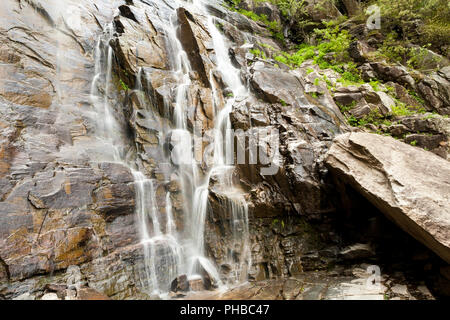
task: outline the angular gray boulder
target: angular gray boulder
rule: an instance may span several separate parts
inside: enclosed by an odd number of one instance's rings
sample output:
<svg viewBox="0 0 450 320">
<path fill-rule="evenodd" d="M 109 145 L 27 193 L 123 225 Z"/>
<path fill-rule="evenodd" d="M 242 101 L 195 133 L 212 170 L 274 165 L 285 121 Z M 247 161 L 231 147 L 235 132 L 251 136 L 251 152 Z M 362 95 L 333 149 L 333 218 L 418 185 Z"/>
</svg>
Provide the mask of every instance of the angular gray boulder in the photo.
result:
<svg viewBox="0 0 450 320">
<path fill-rule="evenodd" d="M 326 156 L 326 164 L 335 177 L 349 184 L 366 198 L 390 219 L 415 238 L 431 249 L 445 261 L 450 264 L 450 163 L 443 159 L 429 152 L 411 146 L 389 137 L 366 133 L 348 133 L 337 137 Z"/>
</svg>

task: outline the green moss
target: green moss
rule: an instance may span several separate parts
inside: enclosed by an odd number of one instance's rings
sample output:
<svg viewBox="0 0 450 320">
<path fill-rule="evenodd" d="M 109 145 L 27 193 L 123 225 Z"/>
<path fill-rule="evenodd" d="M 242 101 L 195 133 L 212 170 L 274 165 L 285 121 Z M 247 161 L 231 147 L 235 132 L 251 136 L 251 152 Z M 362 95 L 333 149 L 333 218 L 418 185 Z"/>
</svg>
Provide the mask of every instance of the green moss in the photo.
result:
<svg viewBox="0 0 450 320">
<path fill-rule="evenodd" d="M 238 7 L 240 1 L 233 0 L 231 7 L 229 7 L 230 10 L 235 11 L 241 14 L 254 21 L 264 23 L 270 32 L 272 36 L 282 42 L 284 42 L 284 36 L 282 30 L 282 26 L 276 21 L 270 21 L 267 16 L 263 14 L 259 15 L 252 11 L 246 10 Z"/>
<path fill-rule="evenodd" d="M 254 4 L 255 3 L 269 2 L 275 5 L 279 8 L 281 13 L 285 18 L 292 19 L 299 16 L 300 15 L 306 11 L 304 11 L 305 5 L 305 1 L 303 0 L 253 0 Z M 239 3 L 240 3 L 240 0 L 232 0 Z"/>
<path fill-rule="evenodd" d="M 221 31 L 222 33 L 223 31 L 223 24 L 221 23 L 216 23 L 216 25 L 217 29 Z"/>
<path fill-rule="evenodd" d="M 397 30 L 401 31 L 400 38 L 403 41 L 413 41 L 422 46 L 431 46 L 436 50 L 447 56 L 450 44 L 450 23 L 450 5 L 448 0 L 377 0 L 376 3 L 380 7 L 383 22 L 382 25 L 383 30 Z M 420 20 L 420 24 L 415 23 Z"/>
<path fill-rule="evenodd" d="M 347 120 L 350 125 L 356 127 L 365 126 L 369 124 L 372 124 L 378 127 L 382 125 L 388 126 L 388 127 L 392 125 L 392 118 L 400 116 L 409 116 L 419 114 L 426 112 L 425 109 L 409 106 L 395 99 L 396 101 L 396 106 L 391 106 L 392 112 L 385 116 L 380 113 L 378 109 L 374 109 L 367 115 L 360 119 L 358 119 L 352 115 L 348 116 Z M 342 113 L 344 114 L 350 110 L 355 106 L 355 102 L 348 106 L 338 105 Z M 377 133 L 382 134 L 386 134 L 378 130 Z"/>
<path fill-rule="evenodd" d="M 327 84 L 327 88 L 330 90 L 334 87 L 332 83 L 325 74 L 324 76 L 323 74 L 322 78 L 326 83 Z"/>
<path fill-rule="evenodd" d="M 345 113 L 349 111 L 355 107 L 357 105 L 357 101 L 353 101 L 351 104 L 347 105 L 337 104 L 340 109 L 342 113 Z"/>
<path fill-rule="evenodd" d="M 357 118 L 352 115 L 349 117 L 348 117 L 347 121 L 348 119 L 348 121 L 351 126 L 356 127 L 359 125 L 359 122 Z"/>
<path fill-rule="evenodd" d="M 278 55 L 274 57 L 275 60 L 282 63 L 286 65 L 289 65 L 289 61 L 288 60 L 285 56 L 281 55 Z"/>
<path fill-rule="evenodd" d="M 427 120 L 425 119 L 430 119 L 434 118 L 439 117 L 436 113 L 431 113 L 426 115 L 421 119 Z"/>
<path fill-rule="evenodd" d="M 395 99 L 396 103 L 396 105 L 391 107 L 393 116 L 409 116 L 417 114 L 422 114 L 426 112 L 426 111 L 423 107 L 408 106 L 404 103 L 400 101 L 397 99 Z"/>
<path fill-rule="evenodd" d="M 379 82 L 377 81 L 370 81 L 369 83 L 375 92 L 376 91 L 380 91 L 379 84 Z"/>
<path fill-rule="evenodd" d="M 396 92 L 394 87 L 390 86 L 385 86 L 386 88 L 386 93 L 393 95 L 396 93 L 394 92 Z"/>
<path fill-rule="evenodd" d="M 330 68 L 343 75 L 344 79 L 356 82 L 361 80 L 355 64 L 351 62 L 347 51 L 351 41 L 351 37 L 346 30 L 339 30 L 339 27 L 332 27 L 334 28 L 321 29 L 315 29 L 314 32 L 317 37 L 318 45 L 312 45 L 304 43 L 297 46 L 297 51 L 293 53 L 281 52 L 277 52 L 274 58 L 276 60 L 292 67 L 296 67 L 300 66 L 306 61 L 312 59 L 314 63 L 318 65 L 322 69 Z M 329 56 L 331 53 L 332 57 Z"/>
<path fill-rule="evenodd" d="M 420 97 L 415 91 L 411 90 L 409 90 L 408 93 L 421 105 L 425 105 L 425 100 Z"/>
<path fill-rule="evenodd" d="M 368 115 L 367 115 L 360 119 L 358 119 L 352 115 L 349 116 L 347 120 L 351 126 L 357 127 L 361 127 L 365 126 L 369 124 L 372 124 L 376 126 L 384 125 L 387 126 L 391 126 L 392 122 L 388 119 L 388 117 L 383 116 L 377 108 L 372 110 L 371 111 Z M 378 132 L 376 133 L 382 134 L 382 132 Z"/>
<path fill-rule="evenodd" d="M 375 55 L 376 58 L 380 59 L 384 58 L 393 63 L 399 62 L 413 69 L 421 70 L 424 60 L 429 57 L 429 53 L 428 49 L 431 45 L 430 43 L 419 46 L 411 46 L 411 41 L 400 36 L 394 31 L 388 33 L 383 43 L 377 51 Z M 438 57 L 433 57 L 433 59 L 437 64 L 443 59 Z"/>
<path fill-rule="evenodd" d="M 119 83 L 120 83 L 122 89 L 126 91 L 130 90 L 129 89 L 128 85 L 121 79 L 119 79 Z"/>
</svg>

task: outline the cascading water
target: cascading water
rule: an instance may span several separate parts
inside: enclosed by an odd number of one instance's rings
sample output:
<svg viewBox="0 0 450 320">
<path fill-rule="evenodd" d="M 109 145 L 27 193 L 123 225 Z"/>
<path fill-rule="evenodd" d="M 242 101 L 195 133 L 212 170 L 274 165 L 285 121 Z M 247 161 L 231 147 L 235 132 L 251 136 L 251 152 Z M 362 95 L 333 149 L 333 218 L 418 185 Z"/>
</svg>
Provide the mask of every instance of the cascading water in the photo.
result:
<svg viewBox="0 0 450 320">
<path fill-rule="evenodd" d="M 112 37 L 113 29 L 112 25 L 108 24 L 104 29 L 104 34 L 98 39 L 94 54 L 95 60 L 95 75 L 92 82 L 91 89 L 91 100 L 93 104 L 95 112 L 93 116 L 96 121 L 96 138 L 104 148 L 101 148 L 102 156 L 95 155 L 96 160 L 102 160 L 122 163 L 123 155 L 123 144 L 121 143 L 123 134 L 112 113 L 112 108 L 109 101 L 111 97 L 112 64 L 113 54 L 113 50 L 108 43 Z M 104 87 L 101 89 L 101 84 Z"/>
<path fill-rule="evenodd" d="M 145 273 L 140 280 L 148 290 L 147 294 L 160 294 L 168 291 L 171 280 L 177 276 L 180 271 L 179 266 L 182 260 L 181 247 L 177 240 L 170 205 L 167 206 L 167 215 L 166 230 L 163 230 L 159 215 L 160 209 L 157 204 L 156 197 L 156 180 L 147 178 L 138 168 L 135 157 L 130 156 L 131 150 L 127 150 L 125 140 L 125 129 L 120 126 L 115 116 L 117 112 L 112 102 L 114 96 L 112 75 L 114 52 L 110 42 L 113 36 L 112 25 L 107 25 L 99 39 L 95 51 L 95 75 L 93 79 L 91 90 L 91 100 L 94 107 L 94 113 L 93 118 L 97 120 L 96 131 L 96 139 L 100 141 L 96 149 L 101 150 L 100 155 L 95 153 L 91 156 L 97 161 L 105 161 L 119 163 L 129 168 L 134 178 L 136 194 L 136 219 L 139 232 L 144 251 Z M 137 78 L 136 89 L 141 105 L 146 105 L 140 95 L 142 91 L 141 78 L 141 69 Z M 169 203 L 170 197 L 165 200 Z"/>
<path fill-rule="evenodd" d="M 234 152 L 231 148 L 234 137 L 229 116 L 235 102 L 246 97 L 249 93 L 239 77 L 239 71 L 232 65 L 224 37 L 216 27 L 213 17 L 209 15 L 202 1 L 193 1 L 193 10 L 197 10 L 201 14 L 207 16 L 207 27 L 212 39 L 217 62 L 217 70 L 221 75 L 225 85 L 232 91 L 232 97 L 228 97 L 225 107 L 221 111 L 214 105 L 215 116 L 214 127 L 214 148 L 213 163 L 202 182 L 195 187 L 193 217 L 191 223 L 191 230 L 194 241 L 194 252 L 198 254 L 200 264 L 204 261 L 204 234 L 205 222 L 208 206 L 209 189 L 212 175 L 218 182 L 218 186 L 226 197 L 226 203 L 222 203 L 231 213 L 230 221 L 233 237 L 232 246 L 228 258 L 229 265 L 233 266 L 231 272 L 233 276 L 227 279 L 230 283 L 246 280 L 247 271 L 251 263 L 251 255 L 249 243 L 248 216 L 248 208 L 245 200 L 232 181 L 232 174 L 234 170 Z M 214 102 L 216 91 L 214 81 L 210 81 Z M 191 268 L 195 264 L 191 264 L 190 273 L 197 271 Z M 240 258 L 235 258 L 237 253 Z"/>
<path fill-rule="evenodd" d="M 206 170 L 197 163 L 193 146 L 194 135 L 188 130 L 188 96 L 191 83 L 192 69 L 187 55 L 177 37 L 176 13 L 174 9 L 169 23 L 164 28 L 168 50 L 171 54 L 172 68 L 178 80 L 178 84 L 174 95 L 163 97 L 173 105 L 172 126 L 164 124 L 159 137 L 159 148 L 163 149 L 163 142 L 169 137 L 174 141 L 178 141 L 177 146 L 172 152 L 170 160 L 175 164 L 172 168 L 179 178 L 184 201 L 184 231 L 178 231 L 172 211 L 171 193 L 167 191 L 165 195 L 165 205 L 162 209 L 157 203 L 156 192 L 159 182 L 155 179 L 147 176 L 140 170 L 135 152 L 126 147 L 126 133 L 115 116 L 117 112 L 113 103 L 113 71 L 114 51 L 109 41 L 114 37 L 112 25 L 108 25 L 99 40 L 95 52 L 95 74 L 92 85 L 91 96 L 97 122 L 96 138 L 104 144 L 101 161 L 117 162 L 129 167 L 135 180 L 136 200 L 136 223 L 144 251 L 145 271 L 143 282 L 147 288 L 149 294 L 160 294 L 168 292 L 172 280 L 181 274 L 187 274 L 188 278 L 193 279 L 206 272 L 215 284 L 220 285 L 222 281 L 215 265 L 207 256 L 204 246 L 204 240 L 211 180 L 215 181 L 214 185 L 227 199 L 222 204 L 229 212 L 230 227 L 233 237 L 228 257 L 231 272 L 225 282 L 232 283 L 245 281 L 251 258 L 249 246 L 248 211 L 246 202 L 238 188 L 233 183 L 232 175 L 235 168 L 229 159 L 233 159 L 231 124 L 229 117 L 233 104 L 247 95 L 247 90 L 240 80 L 239 72 L 231 63 L 224 37 L 216 28 L 214 18 L 209 15 L 201 1 L 195 1 L 191 4 L 178 2 L 173 7 L 185 5 L 195 12 L 207 17 L 207 27 L 211 35 L 217 62 L 216 70 L 222 75 L 223 81 L 232 93 L 232 97 L 228 97 L 224 108 L 214 102 L 214 137 L 212 162 Z M 148 81 L 145 68 L 141 68 L 137 76 L 135 89 L 140 105 L 145 107 L 149 113 L 156 113 L 142 97 L 145 91 L 141 81 Z M 212 100 L 216 102 L 219 90 L 211 80 Z M 161 218 L 161 212 L 165 212 L 165 219 Z M 165 117 L 171 113 L 165 112 Z"/>
</svg>

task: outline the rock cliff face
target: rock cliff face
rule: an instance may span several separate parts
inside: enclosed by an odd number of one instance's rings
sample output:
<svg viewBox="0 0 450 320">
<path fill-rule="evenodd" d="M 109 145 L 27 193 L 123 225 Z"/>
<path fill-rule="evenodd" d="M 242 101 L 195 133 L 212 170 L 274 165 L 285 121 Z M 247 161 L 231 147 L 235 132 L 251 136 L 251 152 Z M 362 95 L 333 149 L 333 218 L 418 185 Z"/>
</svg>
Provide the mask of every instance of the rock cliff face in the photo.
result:
<svg viewBox="0 0 450 320">
<path fill-rule="evenodd" d="M 102 152 L 95 147 L 95 138 L 92 134 L 94 123 L 87 109 L 91 103 L 89 97 L 94 69 L 93 53 L 98 35 L 107 21 L 111 21 L 119 3 L 110 1 L 84 2 L 82 7 L 73 2 L 68 9 L 61 2 L 17 1 L 4 1 L 1 5 L 1 46 L 0 57 L 3 82 L 0 87 L 1 121 L 1 203 L 0 226 L 1 295 L 7 298 L 42 290 L 47 282 L 68 277 L 65 272 L 70 265 L 82 270 L 84 280 L 98 283 L 97 289 L 111 296 L 125 297 L 137 292 L 127 279 L 143 266 L 131 261 L 139 258 L 134 220 L 135 192 L 133 177 L 128 169 L 119 164 L 91 160 L 90 152 Z"/>
<path fill-rule="evenodd" d="M 339 233 L 336 226 L 343 209 L 328 167 L 346 176 L 337 164 L 338 155 L 359 159 L 348 149 L 339 152 L 345 135 L 332 146 L 334 138 L 351 131 L 325 82 L 320 81 L 317 66 L 308 65 L 295 69 L 256 57 L 248 51 L 262 42 L 281 49 L 282 45 L 260 24 L 223 7 L 220 1 L 201 5 L 178 1 L 171 3 L 160 0 L 109 1 L 105 0 L 75 1 L 3 0 L 0 14 L 0 97 L 0 298 L 13 299 L 56 298 L 152 299 L 152 275 L 165 274 L 156 280 L 170 287 L 170 276 L 163 270 L 176 264 L 173 252 L 156 240 L 149 258 L 148 243 L 142 241 L 139 208 L 145 212 L 144 225 L 175 231 L 181 238 L 200 231 L 205 253 L 217 269 L 221 282 L 233 278 L 234 264 L 240 264 L 241 278 L 259 281 L 300 276 L 315 270 L 325 273 L 338 263 L 359 257 L 374 259 L 372 251 L 364 248 L 342 250 L 348 243 Z M 247 133 L 250 140 L 264 130 L 278 133 L 274 144 L 258 139 L 257 148 L 277 157 L 272 162 L 263 164 L 238 163 L 227 176 L 233 183 L 232 195 L 215 172 L 208 174 L 208 157 L 200 159 L 198 173 L 208 176 L 204 230 L 186 224 L 198 206 L 192 186 L 186 182 L 196 178 L 169 157 L 175 146 L 169 142 L 179 127 L 180 109 L 186 116 L 183 129 L 193 133 L 199 125 L 204 147 L 215 137 L 210 131 L 218 124 L 220 111 L 229 108 L 229 127 Z M 415 221 L 402 227 L 448 262 L 448 227 L 435 222 L 449 218 L 440 214 L 432 221 Z M 432 106 L 443 114 L 448 114 L 448 72 L 443 69 L 418 86 L 423 94 L 440 100 Z M 223 70 L 221 54 L 227 56 L 247 92 L 237 97 L 228 79 L 231 68 Z M 136 171 L 151 181 L 151 204 L 141 195 Z M 263 6 L 257 10 L 277 20 L 281 14 L 272 6 Z M 441 206 L 448 205 L 448 181 L 443 181 Z M 242 214 L 247 225 L 235 227 L 234 211 Z M 205 267 L 201 276 L 212 282 L 215 273 Z M 249 158 L 251 144 L 236 143 Z M 372 186 L 364 186 L 362 192 L 372 202 Z M 217 45 L 215 31 L 225 38 L 225 48 Z M 342 99 L 350 98 L 364 94 L 342 91 Z M 375 206 L 390 215 L 392 211 L 374 201 Z M 414 133 L 413 119 L 403 124 Z M 447 171 L 448 161 L 434 160 Z M 446 123 L 443 119 L 436 130 L 445 131 Z M 428 160 L 429 154 L 424 151 L 418 156 Z M 275 170 L 268 175 L 263 172 L 270 167 Z M 421 209 L 428 210 L 425 198 Z M 327 298 L 337 297 L 330 291 Z M 426 237 L 416 235 L 428 231 Z M 376 293 L 383 297 L 384 289 Z"/>
</svg>

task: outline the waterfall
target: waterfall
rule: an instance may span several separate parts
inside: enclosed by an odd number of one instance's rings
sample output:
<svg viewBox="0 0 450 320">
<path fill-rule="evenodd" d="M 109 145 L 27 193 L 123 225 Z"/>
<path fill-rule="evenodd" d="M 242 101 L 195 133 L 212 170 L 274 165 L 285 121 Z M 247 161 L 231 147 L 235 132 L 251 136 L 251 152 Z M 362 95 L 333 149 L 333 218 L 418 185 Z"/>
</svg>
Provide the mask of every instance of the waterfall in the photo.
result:
<svg viewBox="0 0 450 320">
<path fill-rule="evenodd" d="M 114 91 L 112 71 L 113 67 L 114 51 L 110 44 L 113 34 L 113 26 L 109 24 L 104 28 L 104 32 L 98 39 L 94 54 L 95 62 L 95 74 L 93 78 L 91 89 L 91 99 L 94 110 L 93 118 L 96 122 L 96 138 L 100 144 L 95 148 L 101 152 L 94 152 L 91 157 L 96 161 L 103 161 L 119 163 L 129 168 L 134 178 L 135 183 L 136 199 L 135 203 L 136 221 L 144 253 L 145 274 L 141 280 L 146 285 L 148 295 L 159 295 L 168 291 L 170 283 L 179 273 L 182 265 L 182 248 L 177 238 L 171 213 L 170 194 L 166 198 L 166 210 L 167 218 L 165 231 L 163 228 L 160 216 L 160 211 L 156 199 L 156 188 L 157 180 L 147 177 L 143 172 L 139 171 L 136 160 L 129 156 L 130 151 L 126 147 L 125 129 L 121 127 L 116 117 L 117 110 L 113 104 Z M 141 78 L 143 71 L 139 70 L 136 83 L 136 91 L 141 94 L 142 90 Z M 138 93 L 138 98 L 141 104 L 145 103 Z"/>
<path fill-rule="evenodd" d="M 137 230 L 144 253 L 145 274 L 141 280 L 150 296 L 154 294 L 165 297 L 170 288 L 171 281 L 181 274 L 186 274 L 189 279 L 195 279 L 206 272 L 215 285 L 230 284 L 245 281 L 251 261 L 249 241 L 248 214 L 247 204 L 238 187 L 234 185 L 232 177 L 235 168 L 228 159 L 233 159 L 231 124 L 229 115 L 232 110 L 233 104 L 243 99 L 248 93 L 240 79 L 239 72 L 231 63 L 225 39 L 215 25 L 213 17 L 209 15 L 202 2 L 196 1 L 189 3 L 175 1 L 170 19 L 164 27 L 167 47 L 171 55 L 172 69 L 178 81 L 174 94 L 163 98 L 174 106 L 172 114 L 165 109 L 163 116 L 172 117 L 170 124 L 164 124 L 159 134 L 159 149 L 164 150 L 163 142 L 167 137 L 179 142 L 171 154 L 171 159 L 164 159 L 175 164 L 170 169 L 178 175 L 184 202 L 184 230 L 177 230 L 170 192 L 165 189 L 165 205 L 159 205 L 157 199 L 157 189 L 161 182 L 145 173 L 138 161 L 140 149 L 136 146 L 137 154 L 127 143 L 126 128 L 117 120 L 119 109 L 114 104 L 113 68 L 114 58 L 114 51 L 110 44 L 114 36 L 113 25 L 108 24 L 99 38 L 95 50 L 95 74 L 92 81 L 91 96 L 93 108 L 93 117 L 96 121 L 96 138 L 101 144 L 100 152 L 91 152 L 94 160 L 120 163 L 129 168 L 134 178 L 136 197 L 135 213 Z M 222 75 L 224 82 L 234 95 L 228 98 L 223 108 L 214 102 L 214 136 L 212 164 L 205 170 L 196 161 L 193 141 L 195 137 L 188 127 L 188 98 L 191 82 L 192 69 L 188 57 L 177 36 L 178 25 L 175 8 L 184 5 L 193 11 L 207 17 L 207 28 L 211 35 L 217 60 L 216 70 Z M 229 221 L 232 232 L 231 247 L 228 256 L 228 263 L 232 269 L 229 278 L 221 277 L 215 262 L 209 259 L 205 247 L 206 220 L 209 208 L 209 199 L 212 177 L 216 181 L 214 186 L 227 198 L 222 204 L 229 212 Z M 143 97 L 145 91 L 141 82 L 148 81 L 147 69 L 140 67 L 134 90 L 140 103 L 151 115 L 156 113 Z M 213 102 L 220 93 L 214 82 L 210 80 Z"/>
<path fill-rule="evenodd" d="M 94 107 L 95 113 L 93 117 L 96 124 L 96 137 L 102 147 L 97 149 L 104 154 L 97 154 L 93 156 L 97 161 L 123 162 L 123 134 L 114 117 L 112 107 L 109 102 L 112 92 L 111 82 L 112 78 L 112 70 L 113 50 L 109 44 L 113 33 L 113 28 L 112 24 L 107 24 L 104 29 L 104 33 L 98 39 L 94 54 L 95 62 L 95 73 L 91 87 L 91 100 Z M 100 88 L 103 84 L 103 92 Z"/>
<path fill-rule="evenodd" d="M 230 223 L 233 236 L 233 246 L 228 257 L 229 264 L 233 266 L 231 271 L 234 276 L 227 279 L 230 283 L 245 281 L 248 270 L 251 264 L 251 256 L 249 240 L 248 215 L 248 206 L 242 195 L 233 183 L 232 176 L 234 169 L 229 160 L 234 158 L 234 150 L 231 150 L 233 136 L 230 118 L 230 114 L 234 103 L 245 98 L 249 93 L 240 78 L 239 70 L 234 67 L 229 56 L 225 38 L 219 31 L 214 23 L 214 19 L 207 11 L 202 0 L 194 0 L 192 8 L 207 17 L 207 27 L 212 39 L 217 61 L 217 70 L 221 75 L 225 84 L 232 91 L 232 98 L 228 97 L 225 107 L 220 111 L 215 105 L 214 138 L 214 149 L 213 164 L 201 185 L 197 186 L 194 199 L 194 216 L 192 221 L 193 235 L 196 240 L 195 249 L 201 258 L 204 253 L 204 227 L 208 202 L 208 197 L 211 178 L 213 176 L 218 180 L 220 188 L 227 198 L 226 203 L 222 203 L 231 213 Z M 216 92 L 214 83 L 210 80 L 210 84 L 213 89 L 213 96 Z M 235 257 L 235 252 L 239 252 L 239 259 Z"/>
</svg>

